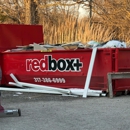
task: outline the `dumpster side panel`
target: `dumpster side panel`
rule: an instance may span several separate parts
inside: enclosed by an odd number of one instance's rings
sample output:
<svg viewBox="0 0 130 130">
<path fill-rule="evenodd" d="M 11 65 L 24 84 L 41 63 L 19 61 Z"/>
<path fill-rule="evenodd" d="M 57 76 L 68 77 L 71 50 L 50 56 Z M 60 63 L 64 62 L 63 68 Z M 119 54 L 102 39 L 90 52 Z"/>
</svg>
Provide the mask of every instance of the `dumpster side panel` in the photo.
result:
<svg viewBox="0 0 130 130">
<path fill-rule="evenodd" d="M 85 83 L 91 56 L 92 50 L 90 49 L 86 49 L 88 50 L 67 51 L 63 51 L 45 52 L 44 53 L 38 52 L 27 52 L 7 53 L 3 53 L 3 65 L 4 63 L 3 70 L 3 74 L 5 78 L 6 76 L 6 83 L 7 85 L 9 81 L 13 81 L 12 80 L 9 75 L 12 73 L 17 77 L 19 81 L 44 85 L 52 86 L 62 88 L 84 88 Z M 97 54 L 90 84 L 90 88 L 93 89 L 102 90 L 106 90 L 107 88 L 107 80 L 106 76 L 107 72 L 110 72 L 112 68 L 111 61 L 112 60 L 111 56 L 112 51 L 110 50 L 104 51 L 103 49 L 99 49 Z"/>
<path fill-rule="evenodd" d="M 45 85 L 52 86 L 60 88 L 84 88 L 85 83 L 90 61 L 92 50 L 90 49 L 85 49 L 87 50 L 64 51 L 42 52 L 23 52 L 3 53 L 3 58 L 2 62 L 3 66 L 2 65 L 3 74 L 5 78 L 5 84 L 8 85 L 8 82 L 12 81 L 11 76 L 10 78 L 10 73 L 12 73 L 16 76 L 19 81 L 30 83 Z M 103 49 L 98 49 L 95 61 L 91 79 L 90 83 L 90 87 L 91 89 L 102 90 L 106 91 L 108 88 L 107 83 L 107 73 L 110 72 L 130 72 L 130 60 L 129 56 L 130 52 L 130 49 L 125 49 L 113 48 L 115 49 L 110 48 L 107 48 Z M 128 89 L 130 90 L 130 80 L 126 79 L 120 80 L 122 79 L 118 80 L 113 80 L 113 88 L 114 92 L 123 90 Z"/>
<path fill-rule="evenodd" d="M 108 89 L 107 82 L 107 73 L 113 71 L 114 68 L 115 70 L 115 68 L 112 63 L 113 59 L 113 53 L 115 53 L 115 50 L 113 49 L 98 49 L 98 51 L 96 57 L 94 66 L 92 75 L 90 84 L 90 88 L 93 89 L 98 90 L 102 90 L 106 91 Z"/>
<path fill-rule="evenodd" d="M 3 71 L 5 78 L 6 76 L 6 81 L 12 81 L 9 75 L 11 73 L 13 73 L 18 79 L 20 81 L 38 84 L 43 84 L 45 85 L 58 87 L 62 88 L 66 88 L 70 87 L 75 88 L 81 87 L 83 88 L 87 70 L 88 68 L 88 62 L 90 61 L 91 51 L 89 51 L 88 55 L 82 55 L 84 56 L 81 55 L 86 53 L 84 53 L 76 52 L 76 56 L 73 52 L 64 51 L 66 52 L 52 52 L 44 53 L 36 52 L 32 52 L 26 53 L 28 52 L 22 53 L 5 53 L 3 54 L 4 60 L 4 64 L 3 68 L 4 72 Z M 85 63 L 83 63 L 86 58 L 87 58 L 87 62 Z M 7 65 L 7 61 L 10 65 L 10 66 Z"/>
<path fill-rule="evenodd" d="M 124 49 L 123 47 L 122 49 L 118 49 L 117 52 L 117 56 L 116 54 L 117 59 L 117 63 L 116 72 L 130 72 L 130 48 Z M 123 91 L 128 89 L 129 91 L 130 89 L 130 80 L 128 79 L 116 79 L 118 80 L 113 80 L 113 89 L 115 92 L 118 91 Z"/>
</svg>

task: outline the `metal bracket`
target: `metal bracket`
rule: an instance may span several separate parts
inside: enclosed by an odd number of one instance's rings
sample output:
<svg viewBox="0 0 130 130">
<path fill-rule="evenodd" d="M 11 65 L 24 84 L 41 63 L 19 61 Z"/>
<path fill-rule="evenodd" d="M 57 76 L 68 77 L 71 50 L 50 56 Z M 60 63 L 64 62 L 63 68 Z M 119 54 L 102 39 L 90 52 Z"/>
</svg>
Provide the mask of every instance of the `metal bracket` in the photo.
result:
<svg viewBox="0 0 130 130">
<path fill-rule="evenodd" d="M 130 72 L 115 72 L 113 73 L 109 73 L 107 74 L 108 82 L 109 96 L 111 98 L 113 98 L 113 90 L 112 83 L 112 79 L 123 79 L 130 78 Z"/>
</svg>

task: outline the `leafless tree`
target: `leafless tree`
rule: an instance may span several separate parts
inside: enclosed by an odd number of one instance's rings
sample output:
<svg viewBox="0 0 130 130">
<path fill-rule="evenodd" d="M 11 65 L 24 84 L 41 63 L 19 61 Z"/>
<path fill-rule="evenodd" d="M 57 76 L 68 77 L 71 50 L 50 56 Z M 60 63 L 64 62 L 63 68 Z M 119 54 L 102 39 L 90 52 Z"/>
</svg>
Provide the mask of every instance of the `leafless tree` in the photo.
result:
<svg viewBox="0 0 130 130">
<path fill-rule="evenodd" d="M 19 24 L 23 22 L 22 17 L 23 19 L 23 5 L 22 0 L 0 0 L 0 12 L 1 20 L 6 21 L 6 20 L 16 22 L 14 23 L 19 23 Z"/>
</svg>

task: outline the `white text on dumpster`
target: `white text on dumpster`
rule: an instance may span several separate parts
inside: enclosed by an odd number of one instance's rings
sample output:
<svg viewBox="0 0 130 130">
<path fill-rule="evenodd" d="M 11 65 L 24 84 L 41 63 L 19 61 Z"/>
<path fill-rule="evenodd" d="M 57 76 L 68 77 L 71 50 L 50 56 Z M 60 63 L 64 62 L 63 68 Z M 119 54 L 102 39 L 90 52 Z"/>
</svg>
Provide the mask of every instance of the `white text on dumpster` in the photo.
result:
<svg viewBox="0 0 130 130">
<path fill-rule="evenodd" d="M 63 78 L 47 78 L 43 77 L 45 78 L 38 77 L 34 77 L 34 82 L 38 82 L 41 83 L 39 82 L 50 83 L 66 83 L 66 80 Z"/>
</svg>

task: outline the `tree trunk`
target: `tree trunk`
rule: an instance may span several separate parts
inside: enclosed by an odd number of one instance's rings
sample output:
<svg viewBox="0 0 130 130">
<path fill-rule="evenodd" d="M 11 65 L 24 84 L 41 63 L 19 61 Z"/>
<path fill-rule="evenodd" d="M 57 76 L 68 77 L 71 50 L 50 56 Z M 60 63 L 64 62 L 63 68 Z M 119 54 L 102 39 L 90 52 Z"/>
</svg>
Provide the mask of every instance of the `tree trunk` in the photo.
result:
<svg viewBox="0 0 130 130">
<path fill-rule="evenodd" d="M 25 8 L 25 24 L 31 24 L 31 0 L 24 0 Z"/>
<path fill-rule="evenodd" d="M 24 0 L 25 6 L 25 24 L 38 24 L 39 22 L 38 10 L 37 9 L 39 2 L 38 0 Z"/>
</svg>

